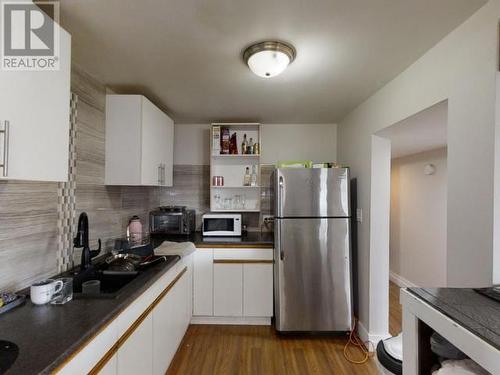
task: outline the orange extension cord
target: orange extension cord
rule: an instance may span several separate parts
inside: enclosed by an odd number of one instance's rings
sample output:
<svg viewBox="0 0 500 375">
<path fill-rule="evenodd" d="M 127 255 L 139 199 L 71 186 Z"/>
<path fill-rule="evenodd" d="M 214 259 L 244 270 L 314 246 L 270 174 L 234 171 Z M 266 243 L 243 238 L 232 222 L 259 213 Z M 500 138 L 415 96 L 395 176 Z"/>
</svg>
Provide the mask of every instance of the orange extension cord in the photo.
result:
<svg viewBox="0 0 500 375">
<path fill-rule="evenodd" d="M 374 348 L 374 344 L 370 341 L 363 342 L 356 333 L 357 319 L 354 319 L 353 327 L 349 334 L 349 339 L 345 346 L 343 352 L 345 359 L 349 362 L 355 364 L 362 364 L 366 363 L 369 359 L 374 356 L 374 351 L 371 352 L 366 348 L 372 346 L 370 347 Z M 350 345 L 354 346 L 359 348 L 363 354 L 363 358 L 360 360 L 352 359 L 348 353 L 348 349 Z"/>
</svg>

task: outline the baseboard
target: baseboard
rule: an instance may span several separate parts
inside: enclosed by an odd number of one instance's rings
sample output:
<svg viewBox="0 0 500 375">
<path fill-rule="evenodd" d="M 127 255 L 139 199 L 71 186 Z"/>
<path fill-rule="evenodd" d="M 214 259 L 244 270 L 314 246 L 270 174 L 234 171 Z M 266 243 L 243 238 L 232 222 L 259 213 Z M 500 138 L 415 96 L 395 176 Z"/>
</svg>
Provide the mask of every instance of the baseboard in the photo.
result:
<svg viewBox="0 0 500 375">
<path fill-rule="evenodd" d="M 271 325 L 271 317 L 224 317 L 202 316 L 193 316 L 191 320 L 191 324 L 201 324 L 224 325 Z"/>
<path fill-rule="evenodd" d="M 399 275 L 392 271 L 390 271 L 390 281 L 391 281 L 400 287 L 418 287 L 415 284 L 403 277 Z"/>
<path fill-rule="evenodd" d="M 384 340 L 392 336 L 388 333 L 382 334 L 376 334 L 370 333 L 362 323 L 362 322 L 358 321 L 357 324 L 357 330 L 359 338 L 364 342 L 367 349 L 371 352 L 375 351 L 377 345 L 379 341 Z M 367 343 L 371 343 L 371 345 L 369 344 Z"/>
</svg>

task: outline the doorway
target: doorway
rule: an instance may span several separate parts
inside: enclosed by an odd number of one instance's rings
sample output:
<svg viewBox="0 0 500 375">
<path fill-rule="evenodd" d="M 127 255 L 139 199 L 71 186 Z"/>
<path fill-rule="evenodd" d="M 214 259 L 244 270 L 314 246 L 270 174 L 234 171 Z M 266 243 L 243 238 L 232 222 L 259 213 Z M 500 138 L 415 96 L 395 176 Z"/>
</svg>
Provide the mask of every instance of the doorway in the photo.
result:
<svg viewBox="0 0 500 375">
<path fill-rule="evenodd" d="M 446 286 L 446 232 L 447 160 L 447 131 L 448 103 L 446 99 L 374 134 L 372 138 L 372 154 L 370 220 L 371 224 L 370 253 L 370 309 L 376 307 L 374 313 L 370 317 L 370 327 L 376 327 L 375 332 L 379 332 L 381 337 L 389 331 L 393 335 L 401 331 L 399 302 L 394 303 L 394 299 L 399 297 L 399 288 L 412 286 L 433 287 Z"/>
</svg>

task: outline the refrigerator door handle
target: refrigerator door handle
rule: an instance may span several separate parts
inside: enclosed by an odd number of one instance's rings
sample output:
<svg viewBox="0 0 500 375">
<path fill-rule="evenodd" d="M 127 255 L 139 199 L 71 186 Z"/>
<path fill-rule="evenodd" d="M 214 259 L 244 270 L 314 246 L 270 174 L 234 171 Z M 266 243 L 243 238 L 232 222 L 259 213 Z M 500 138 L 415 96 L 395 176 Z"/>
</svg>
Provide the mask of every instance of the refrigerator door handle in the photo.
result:
<svg viewBox="0 0 500 375">
<path fill-rule="evenodd" d="M 281 220 L 278 220 L 278 246 L 280 256 L 280 260 L 283 261 L 284 259 L 284 252 L 282 243 L 281 238 L 281 232 L 282 234 L 281 225 Z"/>
<path fill-rule="evenodd" d="M 278 187 L 279 187 L 278 192 L 278 200 L 277 198 L 278 205 L 277 210 L 278 208 L 278 217 L 281 217 L 282 215 L 282 208 L 283 202 L 282 204 L 284 185 L 284 181 L 283 176 L 279 176 Z"/>
</svg>

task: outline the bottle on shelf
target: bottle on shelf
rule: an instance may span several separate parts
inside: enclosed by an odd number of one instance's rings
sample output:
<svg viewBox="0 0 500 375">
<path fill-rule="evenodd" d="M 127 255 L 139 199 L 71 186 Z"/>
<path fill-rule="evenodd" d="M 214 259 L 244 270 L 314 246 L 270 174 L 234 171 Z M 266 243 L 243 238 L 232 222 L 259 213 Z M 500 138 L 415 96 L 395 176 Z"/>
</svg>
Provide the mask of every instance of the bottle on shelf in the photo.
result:
<svg viewBox="0 0 500 375">
<path fill-rule="evenodd" d="M 247 153 L 248 145 L 247 136 L 248 135 L 244 134 L 242 143 L 241 148 L 241 154 L 245 154 Z"/>
<path fill-rule="evenodd" d="M 252 154 L 253 152 L 253 147 L 254 145 L 253 138 L 250 138 L 247 149 L 247 154 Z"/>
<path fill-rule="evenodd" d="M 221 141 L 220 153 L 226 155 L 224 154 L 229 154 L 230 139 L 230 135 L 229 128 L 221 128 L 221 132 L 220 143 Z"/>
<path fill-rule="evenodd" d="M 249 167 L 246 167 L 244 176 L 243 181 L 243 186 L 250 186 L 251 180 L 250 170 Z"/>
<path fill-rule="evenodd" d="M 256 155 L 260 154 L 260 146 L 258 142 L 256 142 L 253 146 L 253 154 L 257 154 Z"/>
<path fill-rule="evenodd" d="M 238 154 L 237 145 L 237 136 L 236 132 L 232 134 L 230 138 L 229 149 L 229 154 L 234 155 Z"/>
<path fill-rule="evenodd" d="M 250 180 L 250 186 L 257 186 L 257 180 L 256 165 L 252 165 L 252 172 Z"/>
<path fill-rule="evenodd" d="M 213 126 L 212 131 L 213 138 L 212 141 L 212 149 L 213 155 L 219 155 L 221 152 L 221 131 L 220 126 Z"/>
</svg>

